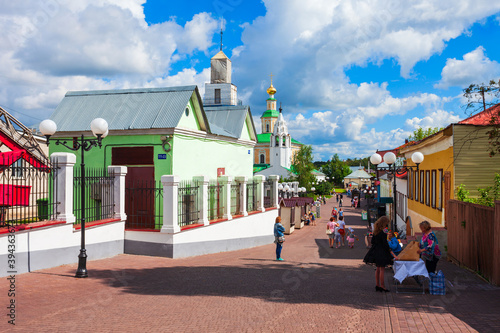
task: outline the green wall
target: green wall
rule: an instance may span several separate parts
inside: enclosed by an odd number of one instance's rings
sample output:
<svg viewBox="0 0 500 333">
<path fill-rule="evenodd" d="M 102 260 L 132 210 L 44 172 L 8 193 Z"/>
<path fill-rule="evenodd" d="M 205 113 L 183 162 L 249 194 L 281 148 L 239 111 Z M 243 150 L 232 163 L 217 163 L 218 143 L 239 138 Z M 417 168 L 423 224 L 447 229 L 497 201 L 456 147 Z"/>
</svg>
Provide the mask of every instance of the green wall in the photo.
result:
<svg viewBox="0 0 500 333">
<path fill-rule="evenodd" d="M 243 176 L 252 177 L 253 173 L 253 147 L 249 145 L 245 146 L 240 144 L 198 138 L 194 138 L 182 135 L 174 135 L 173 156 L 173 174 L 180 176 L 182 180 L 197 175 L 206 175 L 211 179 L 217 178 L 217 168 L 225 168 L 225 174 L 231 176 Z"/>
<path fill-rule="evenodd" d="M 225 168 L 225 174 L 231 176 L 242 176 L 253 177 L 253 146 L 245 145 L 210 139 L 196 138 L 185 135 L 175 134 L 171 142 L 172 150 L 168 153 L 162 149 L 161 134 L 156 135 L 110 135 L 103 139 L 102 148 L 95 147 L 85 153 L 85 163 L 87 168 L 102 168 L 111 165 L 112 159 L 111 153 L 113 147 L 123 147 L 154 146 L 155 179 L 160 180 L 162 175 L 178 175 L 183 181 L 197 175 L 206 175 L 213 179 L 217 178 L 217 168 Z M 50 153 L 59 152 L 66 152 L 75 153 L 77 157 L 77 167 L 79 166 L 81 151 L 74 152 L 60 145 L 55 145 L 54 138 L 49 147 Z M 166 154 L 166 159 L 158 159 L 158 154 Z"/>
<path fill-rule="evenodd" d="M 112 164 L 112 147 L 118 147 L 153 146 L 154 150 L 155 175 L 155 179 L 160 180 L 162 175 L 172 174 L 172 152 L 167 153 L 163 150 L 161 138 L 162 135 L 108 135 L 102 142 L 102 148 L 94 147 L 89 151 L 85 152 L 85 164 L 87 168 L 102 168 Z M 81 151 L 74 152 L 60 145 L 55 145 L 55 139 L 53 139 L 49 147 L 49 153 L 51 154 L 55 152 L 66 152 L 73 153 L 77 156 L 77 161 L 75 166 L 79 167 L 81 160 L 80 162 Z M 158 159 L 158 154 L 166 154 L 166 159 Z M 71 146 L 72 140 L 73 139 L 69 140 Z M 141 165 L 133 165 L 137 166 Z"/>
</svg>

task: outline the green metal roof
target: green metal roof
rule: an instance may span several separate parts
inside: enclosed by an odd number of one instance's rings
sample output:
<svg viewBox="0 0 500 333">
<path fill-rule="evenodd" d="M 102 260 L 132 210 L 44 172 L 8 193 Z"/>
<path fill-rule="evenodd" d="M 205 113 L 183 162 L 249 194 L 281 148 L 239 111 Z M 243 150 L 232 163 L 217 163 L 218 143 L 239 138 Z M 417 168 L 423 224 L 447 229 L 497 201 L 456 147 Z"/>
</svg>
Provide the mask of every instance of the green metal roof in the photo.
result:
<svg viewBox="0 0 500 333">
<path fill-rule="evenodd" d="M 260 133 L 262 134 L 257 134 L 257 142 L 260 143 L 270 143 L 270 139 L 271 133 Z M 299 145 L 302 145 L 302 143 L 292 138 L 291 142 Z"/>
<path fill-rule="evenodd" d="M 71 91 L 67 93 L 50 118 L 56 122 L 59 131 L 75 131 L 90 130 L 90 122 L 97 117 L 103 118 L 108 122 L 110 130 L 136 129 L 169 128 L 176 127 L 192 96 L 196 96 L 201 101 L 198 90 L 196 86 L 180 86 L 182 87 L 152 88 L 92 91 Z"/>
<path fill-rule="evenodd" d="M 253 173 L 259 172 L 266 169 L 270 167 L 270 164 L 254 164 L 253 169 Z"/>
<path fill-rule="evenodd" d="M 273 98 L 269 97 L 271 98 L 266 99 L 269 100 L 271 100 L 272 101 L 277 99 Z"/>
<path fill-rule="evenodd" d="M 268 118 L 273 117 L 278 118 L 279 114 L 280 113 L 276 110 L 269 110 L 265 111 L 262 115 L 261 118 Z"/>
</svg>

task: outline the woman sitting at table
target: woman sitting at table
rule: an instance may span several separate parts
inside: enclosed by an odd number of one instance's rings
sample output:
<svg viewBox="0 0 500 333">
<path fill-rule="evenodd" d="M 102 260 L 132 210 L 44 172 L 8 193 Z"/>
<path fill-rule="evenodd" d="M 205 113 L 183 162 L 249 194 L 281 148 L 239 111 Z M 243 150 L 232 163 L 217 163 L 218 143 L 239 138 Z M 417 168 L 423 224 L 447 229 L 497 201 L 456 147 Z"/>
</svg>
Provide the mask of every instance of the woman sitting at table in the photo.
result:
<svg viewBox="0 0 500 333">
<path fill-rule="evenodd" d="M 385 289 L 384 282 L 384 274 L 385 266 L 392 264 L 393 258 L 397 259 L 396 255 L 391 250 L 387 241 L 387 229 L 389 222 L 389 218 L 386 216 L 382 216 L 376 221 L 371 242 L 372 245 L 370 249 L 367 253 L 363 261 L 368 264 L 375 264 L 377 268 L 375 273 L 376 281 L 376 291 L 387 292 L 390 290 Z"/>
<path fill-rule="evenodd" d="M 420 248 L 417 252 L 422 256 L 420 257 L 424 260 L 428 273 L 435 273 L 437 264 L 441 256 L 441 253 L 439 249 L 437 238 L 433 231 L 432 231 L 430 223 L 428 221 L 424 221 L 419 224 L 419 226 L 423 234 L 422 238 L 420 242 Z"/>
</svg>

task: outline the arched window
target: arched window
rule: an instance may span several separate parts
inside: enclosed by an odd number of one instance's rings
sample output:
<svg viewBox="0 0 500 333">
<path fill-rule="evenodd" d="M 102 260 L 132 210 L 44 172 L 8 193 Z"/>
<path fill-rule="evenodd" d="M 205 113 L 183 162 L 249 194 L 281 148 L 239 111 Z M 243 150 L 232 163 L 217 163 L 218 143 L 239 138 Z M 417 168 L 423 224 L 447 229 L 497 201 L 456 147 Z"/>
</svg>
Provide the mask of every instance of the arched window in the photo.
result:
<svg viewBox="0 0 500 333">
<path fill-rule="evenodd" d="M 280 146 L 279 145 L 279 137 L 276 137 L 276 147 Z"/>
<path fill-rule="evenodd" d="M 266 131 L 268 134 L 269 130 L 270 132 L 269 123 L 266 123 Z"/>
<path fill-rule="evenodd" d="M 264 154 L 260 154 L 260 164 L 264 164 L 265 162 L 265 155 Z"/>
</svg>

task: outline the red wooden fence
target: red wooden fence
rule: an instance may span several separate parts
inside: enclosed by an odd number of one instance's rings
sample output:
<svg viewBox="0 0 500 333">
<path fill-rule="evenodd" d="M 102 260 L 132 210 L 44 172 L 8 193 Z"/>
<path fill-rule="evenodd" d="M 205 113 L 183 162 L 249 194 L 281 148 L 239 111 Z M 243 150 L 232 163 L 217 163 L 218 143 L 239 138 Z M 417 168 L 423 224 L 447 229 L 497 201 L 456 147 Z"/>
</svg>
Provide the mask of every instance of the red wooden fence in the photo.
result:
<svg viewBox="0 0 500 333">
<path fill-rule="evenodd" d="M 461 264 L 473 270 L 478 272 L 494 284 L 500 285 L 500 201 L 495 201 L 495 208 L 454 200 L 448 200 L 447 226 L 448 234 L 448 255 Z"/>
</svg>

